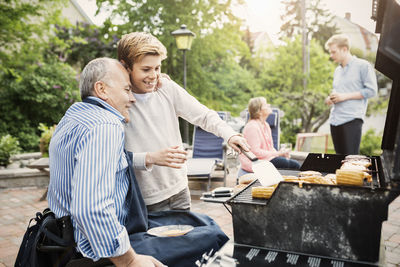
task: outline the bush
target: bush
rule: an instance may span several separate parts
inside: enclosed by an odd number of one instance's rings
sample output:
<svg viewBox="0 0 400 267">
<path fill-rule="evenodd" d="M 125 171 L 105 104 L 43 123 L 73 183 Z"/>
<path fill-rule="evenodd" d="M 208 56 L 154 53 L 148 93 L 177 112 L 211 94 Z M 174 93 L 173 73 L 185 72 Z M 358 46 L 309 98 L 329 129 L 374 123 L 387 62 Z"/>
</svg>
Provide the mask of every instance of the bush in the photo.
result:
<svg viewBox="0 0 400 267">
<path fill-rule="evenodd" d="M 0 166 L 6 166 L 11 163 L 10 159 L 12 155 L 16 154 L 21 151 L 20 150 L 19 143 L 17 139 L 17 138 L 11 136 L 11 135 L 8 134 L 0 138 Z"/>
<path fill-rule="evenodd" d="M 375 132 L 373 129 L 369 129 L 362 137 L 361 143 L 360 146 L 360 154 L 365 155 L 378 155 L 382 154 L 381 146 L 382 140 L 382 135 L 380 134 L 375 134 Z"/>
<path fill-rule="evenodd" d="M 40 152 L 41 152 L 43 157 L 48 157 L 49 155 L 49 147 L 50 141 L 55 129 L 56 125 L 49 127 L 44 124 L 40 123 L 38 128 L 42 131 L 42 133 L 40 139 L 39 148 L 40 146 Z"/>
<path fill-rule="evenodd" d="M 40 134 L 38 127 L 39 123 L 50 125 L 56 124 L 62 117 L 69 106 L 79 99 L 78 81 L 75 79 L 76 73 L 71 67 L 64 63 L 49 60 L 49 62 L 45 62 L 34 65 L 30 65 L 28 70 L 20 68 L 10 69 L 0 73 L 0 114 L 2 114 L 2 118 L 0 122 L 0 135 L 10 134 L 17 137 L 24 151 L 39 151 L 38 143 Z"/>
</svg>

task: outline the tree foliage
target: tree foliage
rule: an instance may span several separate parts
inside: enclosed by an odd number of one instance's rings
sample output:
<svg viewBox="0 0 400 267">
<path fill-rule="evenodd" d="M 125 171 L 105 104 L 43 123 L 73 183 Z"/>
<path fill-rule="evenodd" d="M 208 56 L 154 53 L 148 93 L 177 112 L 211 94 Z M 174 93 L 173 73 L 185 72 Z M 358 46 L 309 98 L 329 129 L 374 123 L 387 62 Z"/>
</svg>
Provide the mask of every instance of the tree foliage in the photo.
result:
<svg viewBox="0 0 400 267">
<path fill-rule="evenodd" d="M 316 40 L 323 46 L 328 39 L 333 35 L 337 33 L 338 29 L 333 23 L 334 16 L 327 10 L 321 2 L 321 0 L 306 0 L 306 21 L 308 38 L 311 38 Z M 302 31 L 301 16 L 301 0 L 281 0 L 285 6 L 285 14 L 280 17 L 284 22 L 281 27 L 281 38 L 293 38 L 298 35 L 300 35 Z"/>
<path fill-rule="evenodd" d="M 38 150 L 39 131 L 38 126 L 40 122 L 51 125 L 57 123 L 71 103 L 79 98 L 77 88 L 76 71 L 51 52 L 49 45 L 54 37 L 54 24 L 62 25 L 68 22 L 60 18 L 60 9 L 65 1 L 10 1 L 0 2 L 0 18 L 2 25 L 6 25 L 0 36 L 0 42 L 7 43 L 3 48 L 1 56 L 0 81 L 0 113 L 2 117 L 0 124 L 0 135 L 10 134 L 17 137 L 22 148 L 27 151 Z M 13 13 L 13 7 L 22 12 L 14 18 L 10 17 L 7 12 Z M 12 31 L 13 28 L 20 29 L 20 32 Z"/>
<path fill-rule="evenodd" d="M 381 155 L 382 153 L 381 147 L 382 139 L 382 132 L 378 133 L 376 133 L 374 129 L 370 129 L 364 133 L 361 140 L 360 147 L 360 154 L 365 155 Z"/>
<path fill-rule="evenodd" d="M 294 138 L 297 132 L 316 132 L 321 125 L 328 119 L 329 113 L 329 108 L 325 105 L 324 100 L 330 91 L 332 84 L 332 78 L 334 67 L 333 63 L 329 61 L 329 57 L 324 51 L 317 41 L 312 40 L 310 44 L 310 71 L 307 80 L 307 89 L 304 90 L 303 83 L 302 58 L 301 53 L 302 49 L 301 42 L 301 38 L 298 36 L 293 40 L 286 39 L 286 43 L 283 45 L 271 50 L 272 58 L 266 61 L 260 67 L 262 70 L 259 75 L 260 82 L 264 88 L 264 95 L 268 96 L 268 101 L 285 112 L 282 122 L 283 135 Z M 283 140 L 291 142 L 294 140 Z"/>
<path fill-rule="evenodd" d="M 64 26 L 60 25 L 55 25 L 55 31 L 56 35 L 52 39 L 50 45 L 50 50 L 61 60 L 73 66 L 75 66 L 80 70 L 92 59 L 100 57 L 107 57 L 116 58 L 116 49 L 119 38 L 115 34 L 109 35 L 105 32 L 107 29 L 86 23 L 80 22 L 75 25 L 68 25 Z"/>
<path fill-rule="evenodd" d="M 50 0 L 32 1 L 10 0 L 0 1 L 0 63 L 9 60 L 10 52 L 19 50 L 22 44 L 40 41 L 45 41 L 48 31 L 51 27 L 50 21 L 54 21 L 59 15 L 60 9 L 65 0 Z"/>
<path fill-rule="evenodd" d="M 27 67 L 27 69 L 14 68 L 10 68 L 0 76 L 0 88 L 5 88 L 0 91 L 0 114 L 8 114 L 1 119 L 0 128 L 0 133 L 9 133 L 14 136 L 18 137 L 22 148 L 26 150 L 38 150 L 38 136 L 39 132 L 37 128 L 40 122 L 50 125 L 57 123 L 70 105 L 79 98 L 77 87 L 76 72 L 68 65 L 62 62 L 55 61 L 43 63 L 38 62 Z"/>
</svg>

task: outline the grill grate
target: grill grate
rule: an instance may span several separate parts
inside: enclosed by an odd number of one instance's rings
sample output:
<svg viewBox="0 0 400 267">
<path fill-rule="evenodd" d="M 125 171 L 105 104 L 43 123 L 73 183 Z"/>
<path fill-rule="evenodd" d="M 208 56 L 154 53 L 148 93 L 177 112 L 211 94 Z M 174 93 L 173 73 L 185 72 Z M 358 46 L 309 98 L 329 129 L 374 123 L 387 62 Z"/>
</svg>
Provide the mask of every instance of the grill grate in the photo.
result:
<svg viewBox="0 0 400 267">
<path fill-rule="evenodd" d="M 232 203 L 242 203 L 262 205 L 266 205 L 268 202 L 268 200 L 267 199 L 263 199 L 253 198 L 251 194 L 251 188 L 255 186 L 261 186 L 261 183 L 257 180 L 256 180 L 251 183 L 244 189 L 235 196 L 229 201 L 227 202 Z"/>
</svg>

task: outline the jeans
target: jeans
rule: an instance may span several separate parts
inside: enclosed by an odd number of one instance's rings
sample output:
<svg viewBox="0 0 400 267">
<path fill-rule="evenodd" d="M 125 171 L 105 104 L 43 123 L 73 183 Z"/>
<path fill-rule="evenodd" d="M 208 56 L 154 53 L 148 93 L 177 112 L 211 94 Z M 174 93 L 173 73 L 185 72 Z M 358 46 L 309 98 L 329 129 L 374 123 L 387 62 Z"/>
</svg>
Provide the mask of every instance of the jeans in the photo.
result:
<svg viewBox="0 0 400 267">
<path fill-rule="evenodd" d="M 299 170 L 300 169 L 300 165 L 297 161 L 292 159 L 288 159 L 284 157 L 276 157 L 270 160 L 270 161 L 276 168 L 287 169 Z"/>
</svg>

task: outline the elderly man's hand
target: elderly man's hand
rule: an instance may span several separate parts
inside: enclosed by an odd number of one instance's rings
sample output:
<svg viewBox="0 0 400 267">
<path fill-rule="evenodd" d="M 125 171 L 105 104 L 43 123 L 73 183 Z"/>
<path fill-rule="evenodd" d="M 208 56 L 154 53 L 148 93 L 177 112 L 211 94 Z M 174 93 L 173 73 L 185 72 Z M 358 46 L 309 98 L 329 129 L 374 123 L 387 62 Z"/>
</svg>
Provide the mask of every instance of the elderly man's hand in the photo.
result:
<svg viewBox="0 0 400 267">
<path fill-rule="evenodd" d="M 160 73 L 157 83 L 156 90 L 162 86 L 162 83 L 161 78 L 165 78 L 169 80 L 170 82 L 171 80 L 171 79 L 168 74 L 162 73 Z"/>
<path fill-rule="evenodd" d="M 228 143 L 234 150 L 240 153 L 241 152 L 241 148 L 245 151 L 250 151 L 250 147 L 247 142 L 245 138 L 240 134 L 236 135 L 235 135 L 229 138 Z"/>
<path fill-rule="evenodd" d="M 155 164 L 161 166 L 165 166 L 175 168 L 181 168 L 183 163 L 186 161 L 187 157 L 187 153 L 185 150 L 179 149 L 179 146 L 174 146 L 155 152 L 148 152 L 146 156 L 146 165 L 150 165 Z"/>
<path fill-rule="evenodd" d="M 130 249 L 124 254 L 120 256 L 115 257 L 111 257 L 110 259 L 115 266 L 118 267 L 167 267 L 167 266 L 163 264 L 152 256 L 137 254 L 132 248 L 128 248 Z"/>
</svg>

